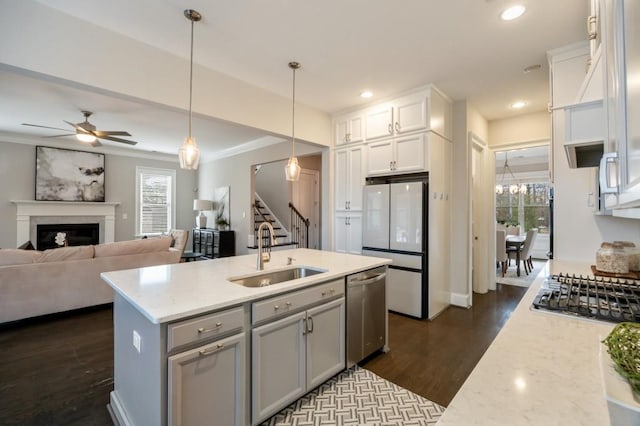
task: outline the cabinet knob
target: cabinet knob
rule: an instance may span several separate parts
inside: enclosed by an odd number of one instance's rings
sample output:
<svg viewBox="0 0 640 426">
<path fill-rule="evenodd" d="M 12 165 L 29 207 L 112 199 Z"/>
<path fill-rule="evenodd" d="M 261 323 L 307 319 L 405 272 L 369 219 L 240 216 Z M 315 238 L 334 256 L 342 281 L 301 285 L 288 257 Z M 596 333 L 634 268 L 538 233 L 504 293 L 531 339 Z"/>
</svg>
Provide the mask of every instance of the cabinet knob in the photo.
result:
<svg viewBox="0 0 640 426">
<path fill-rule="evenodd" d="M 277 310 L 279 309 L 279 305 L 274 305 L 274 310 L 278 311 Z"/>
<path fill-rule="evenodd" d="M 400 132 L 400 126 L 398 122 L 395 122 L 395 130 L 396 132 Z"/>
<path fill-rule="evenodd" d="M 388 133 L 390 134 L 394 133 L 393 132 L 392 124 L 390 122 L 388 125 Z"/>
<path fill-rule="evenodd" d="M 286 302 L 286 306 L 289 307 L 293 304 L 290 302 Z"/>
</svg>

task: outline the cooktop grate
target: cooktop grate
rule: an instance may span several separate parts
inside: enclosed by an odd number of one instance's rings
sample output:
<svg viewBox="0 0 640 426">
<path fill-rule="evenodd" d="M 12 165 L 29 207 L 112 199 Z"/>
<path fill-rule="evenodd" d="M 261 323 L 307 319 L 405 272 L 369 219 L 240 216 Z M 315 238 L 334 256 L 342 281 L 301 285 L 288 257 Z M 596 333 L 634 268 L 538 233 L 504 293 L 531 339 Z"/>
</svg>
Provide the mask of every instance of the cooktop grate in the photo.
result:
<svg viewBox="0 0 640 426">
<path fill-rule="evenodd" d="M 621 322 L 625 321 L 640 322 L 640 280 L 635 280 L 604 277 L 589 277 L 564 274 L 559 274 L 548 277 L 533 302 L 533 308 L 545 310 L 614 322 Z"/>
</svg>

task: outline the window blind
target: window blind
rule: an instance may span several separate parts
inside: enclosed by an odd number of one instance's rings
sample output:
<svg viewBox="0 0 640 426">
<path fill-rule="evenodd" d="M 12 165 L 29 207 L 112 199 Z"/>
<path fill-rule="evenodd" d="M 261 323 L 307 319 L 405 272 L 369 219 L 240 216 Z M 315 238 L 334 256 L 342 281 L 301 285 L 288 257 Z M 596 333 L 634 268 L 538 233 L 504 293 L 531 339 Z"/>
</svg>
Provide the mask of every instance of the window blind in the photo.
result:
<svg viewBox="0 0 640 426">
<path fill-rule="evenodd" d="M 156 174 L 145 172 L 140 174 L 140 186 L 139 190 L 140 198 L 140 234 L 162 233 L 170 230 L 172 206 L 171 207 L 172 193 L 172 180 L 171 176 L 164 174 Z"/>
</svg>

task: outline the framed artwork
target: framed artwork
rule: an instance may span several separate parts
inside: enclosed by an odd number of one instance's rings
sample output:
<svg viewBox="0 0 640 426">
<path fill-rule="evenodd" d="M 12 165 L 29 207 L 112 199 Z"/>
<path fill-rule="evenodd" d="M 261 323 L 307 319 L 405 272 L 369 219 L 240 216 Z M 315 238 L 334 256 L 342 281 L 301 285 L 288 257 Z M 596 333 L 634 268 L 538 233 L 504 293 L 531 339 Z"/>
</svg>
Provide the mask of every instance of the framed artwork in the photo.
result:
<svg viewBox="0 0 640 426">
<path fill-rule="evenodd" d="M 230 203 L 229 199 L 230 187 L 226 186 L 222 187 L 215 188 L 213 197 L 215 210 L 215 222 L 220 229 L 227 229 L 230 225 Z"/>
<path fill-rule="evenodd" d="M 105 154 L 40 146 L 36 146 L 36 164 L 35 201 L 58 201 L 105 202 Z"/>
</svg>

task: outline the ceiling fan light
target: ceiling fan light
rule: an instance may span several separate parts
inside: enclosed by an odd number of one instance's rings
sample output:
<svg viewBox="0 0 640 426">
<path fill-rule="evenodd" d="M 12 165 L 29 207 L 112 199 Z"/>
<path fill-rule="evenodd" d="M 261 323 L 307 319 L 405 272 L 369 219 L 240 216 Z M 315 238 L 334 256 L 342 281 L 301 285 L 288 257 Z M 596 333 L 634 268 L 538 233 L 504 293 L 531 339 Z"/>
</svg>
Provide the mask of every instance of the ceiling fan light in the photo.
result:
<svg viewBox="0 0 640 426">
<path fill-rule="evenodd" d="M 286 181 L 297 181 L 299 178 L 301 168 L 296 157 L 290 157 L 285 169 Z"/>
<path fill-rule="evenodd" d="M 96 141 L 96 137 L 92 134 L 88 133 L 76 132 L 76 137 L 79 141 L 87 143 L 92 143 Z"/>
<path fill-rule="evenodd" d="M 199 163 L 200 151 L 196 144 L 195 139 L 191 137 L 187 137 L 184 141 L 179 150 L 179 154 L 180 168 L 188 170 L 197 170 Z"/>
</svg>

